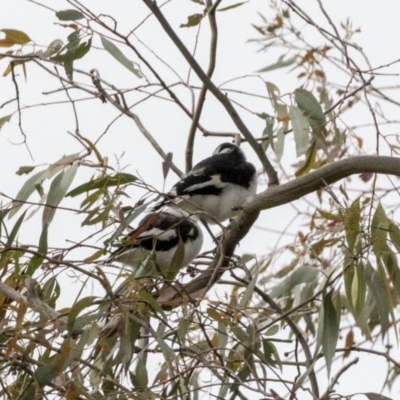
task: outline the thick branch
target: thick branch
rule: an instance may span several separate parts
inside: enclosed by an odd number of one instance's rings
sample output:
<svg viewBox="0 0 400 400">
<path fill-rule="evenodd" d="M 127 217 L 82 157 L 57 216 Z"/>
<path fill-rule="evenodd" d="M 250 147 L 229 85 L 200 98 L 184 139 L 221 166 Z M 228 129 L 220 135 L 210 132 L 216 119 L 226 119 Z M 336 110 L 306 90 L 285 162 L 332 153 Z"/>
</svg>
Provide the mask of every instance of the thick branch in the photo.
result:
<svg viewBox="0 0 400 400">
<path fill-rule="evenodd" d="M 243 205 L 244 212 L 254 212 L 269 209 L 281 205 L 289 203 L 306 195 L 354 174 L 365 173 L 376 173 L 400 176 L 400 158 L 384 156 L 359 156 L 357 157 L 352 157 L 326 165 L 300 178 L 294 180 L 282 185 L 270 187 L 266 190 L 250 199 Z"/>
<path fill-rule="evenodd" d="M 184 285 L 179 285 L 169 288 L 162 293 L 158 300 L 161 303 L 171 305 L 178 304 L 183 292 L 192 299 L 197 299 L 205 295 L 205 288 L 209 289 L 220 277 L 228 265 L 238 243 L 247 233 L 258 217 L 260 211 L 289 203 L 326 186 L 352 175 L 365 172 L 395 175 L 400 175 L 400 158 L 381 156 L 360 156 L 338 161 L 320 168 L 303 177 L 294 180 L 283 185 L 271 187 L 247 201 L 243 206 L 243 210 L 226 231 L 218 248 L 216 256 L 208 268 L 192 281 Z"/>
<path fill-rule="evenodd" d="M 278 183 L 277 174 L 262 148 L 258 143 L 242 120 L 230 101 L 220 89 L 211 81 L 172 28 L 157 5 L 155 1 L 151 0 L 143 0 L 143 1 L 153 13 L 166 33 L 174 43 L 186 60 L 196 73 L 200 79 L 210 92 L 218 99 L 230 116 L 235 125 L 248 141 L 260 160 L 268 176 L 269 184 L 273 185 Z"/>
</svg>

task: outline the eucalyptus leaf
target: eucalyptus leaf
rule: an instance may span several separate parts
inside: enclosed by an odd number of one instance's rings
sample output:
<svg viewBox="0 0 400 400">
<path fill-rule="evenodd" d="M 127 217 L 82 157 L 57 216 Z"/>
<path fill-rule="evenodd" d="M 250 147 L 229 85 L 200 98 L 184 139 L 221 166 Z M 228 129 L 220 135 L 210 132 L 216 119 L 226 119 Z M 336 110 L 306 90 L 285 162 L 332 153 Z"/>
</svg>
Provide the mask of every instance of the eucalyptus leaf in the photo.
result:
<svg viewBox="0 0 400 400">
<path fill-rule="evenodd" d="M 310 143 L 309 134 L 310 125 L 306 118 L 303 114 L 300 108 L 292 106 L 289 109 L 289 116 L 291 121 L 294 134 L 294 138 L 296 147 L 296 154 L 298 158 L 305 153 Z"/>
</svg>

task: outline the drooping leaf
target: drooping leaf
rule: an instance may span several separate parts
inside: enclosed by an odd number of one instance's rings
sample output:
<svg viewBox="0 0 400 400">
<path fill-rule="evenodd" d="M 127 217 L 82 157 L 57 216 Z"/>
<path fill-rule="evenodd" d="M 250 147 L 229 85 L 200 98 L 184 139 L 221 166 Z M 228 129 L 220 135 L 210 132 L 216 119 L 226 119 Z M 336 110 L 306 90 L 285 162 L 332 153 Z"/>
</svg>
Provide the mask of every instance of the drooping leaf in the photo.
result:
<svg viewBox="0 0 400 400">
<path fill-rule="evenodd" d="M 56 14 L 57 18 L 61 21 L 66 21 L 77 20 L 85 18 L 85 17 L 82 13 L 77 10 L 73 9 L 66 9 L 68 10 L 63 10 L 56 12 Z"/>
<path fill-rule="evenodd" d="M 135 372 L 136 373 L 131 375 L 131 380 L 136 389 L 141 390 L 145 389 L 147 387 L 148 383 L 148 376 L 146 366 L 140 357 L 139 356 L 137 363 L 135 371 Z"/>
<path fill-rule="evenodd" d="M 58 53 L 62 48 L 64 44 L 62 40 L 58 39 L 55 39 L 49 44 L 46 50 L 42 55 L 43 58 L 48 58 Z"/>
<path fill-rule="evenodd" d="M 90 181 L 75 188 L 66 194 L 66 197 L 74 197 L 80 194 L 93 190 L 115 186 L 123 185 L 137 181 L 137 177 L 127 173 L 118 173 L 114 175 L 109 175 L 99 178 Z"/>
<path fill-rule="evenodd" d="M 68 315 L 68 329 L 71 333 L 73 331 L 76 319 L 79 313 L 86 308 L 90 307 L 97 298 L 97 297 L 93 296 L 89 296 L 84 298 L 83 298 L 76 302 L 71 309 Z"/>
<path fill-rule="evenodd" d="M 340 311 L 338 312 L 334 305 L 332 297 L 334 292 L 330 292 L 324 296 L 323 303 L 324 312 L 323 319 L 323 324 L 322 347 L 328 373 L 328 377 L 330 374 L 331 366 L 334 355 L 339 334 L 340 316 Z"/>
<path fill-rule="evenodd" d="M 56 212 L 56 208 L 65 196 L 76 174 L 78 166 L 78 163 L 74 163 L 65 171 L 60 172 L 52 182 L 49 191 L 45 208 L 44 207 L 42 221 L 43 226 L 50 224 Z"/>
<path fill-rule="evenodd" d="M 306 266 L 303 266 L 296 269 L 291 275 L 278 285 L 273 288 L 270 294 L 273 298 L 282 296 L 294 287 L 302 283 L 306 283 L 311 282 L 315 280 L 319 274 L 318 270 L 314 268 Z"/>
<path fill-rule="evenodd" d="M 9 122 L 12 116 L 12 114 L 1 118 L 0 119 L 0 131 L 1 129 L 6 122 Z"/>
<path fill-rule="evenodd" d="M 239 305 L 241 307 L 245 307 L 251 299 L 254 292 L 254 288 L 256 284 L 258 279 L 259 270 L 257 267 L 253 275 L 251 280 L 244 291 L 240 300 Z"/>
<path fill-rule="evenodd" d="M 8 218 L 10 218 L 17 213 L 24 203 L 31 195 L 36 190 L 38 190 L 41 184 L 44 180 L 49 179 L 64 169 L 65 166 L 74 162 L 78 154 L 72 154 L 70 155 L 64 156 L 46 169 L 38 172 L 30 177 L 25 183 L 17 194 L 12 209 L 8 215 Z"/>
<path fill-rule="evenodd" d="M 294 91 L 295 99 L 299 108 L 302 110 L 304 114 L 307 118 L 309 123 L 312 127 L 320 127 L 325 124 L 326 120 L 321 106 L 317 100 L 312 93 L 307 90 L 302 88 L 299 88 Z"/>
<path fill-rule="evenodd" d="M 296 146 L 296 154 L 298 158 L 305 153 L 308 147 L 310 142 L 309 137 L 309 132 L 310 126 L 308 121 L 303 115 L 302 111 L 297 107 L 291 106 L 289 109 L 289 116 L 291 121 L 294 134 L 294 138 Z"/>
<path fill-rule="evenodd" d="M 112 56 L 124 66 L 138 77 L 140 78 L 142 77 L 139 71 L 135 68 L 133 64 L 121 51 L 115 44 L 108 40 L 104 37 L 101 37 L 101 40 L 104 47 Z"/>
<path fill-rule="evenodd" d="M 398 226 L 391 220 L 389 220 L 388 223 L 389 234 L 391 241 L 391 242 L 395 247 L 398 253 L 399 251 L 400 253 L 400 230 Z"/>
<path fill-rule="evenodd" d="M 296 179 L 307 174 L 314 167 L 317 153 L 317 144 L 316 140 L 313 140 L 309 148 L 307 149 L 306 154 L 305 160 L 295 172 Z"/>
<path fill-rule="evenodd" d="M 203 17 L 203 14 L 202 14 L 196 13 L 198 14 L 195 14 L 188 16 L 188 20 L 186 24 L 181 24 L 180 27 L 193 27 L 199 25 Z"/>
<path fill-rule="evenodd" d="M 295 56 L 285 60 L 285 55 L 281 55 L 275 63 L 269 65 L 257 71 L 258 72 L 266 72 L 281 68 L 282 68 L 293 65 L 297 59 L 297 56 Z"/>
<path fill-rule="evenodd" d="M 32 276 L 33 274 L 42 263 L 44 259 L 44 256 L 46 256 L 48 247 L 48 225 L 46 224 L 43 228 L 39 241 L 38 251 L 39 255 L 34 255 L 31 260 L 29 266 L 27 270 L 27 275 Z"/>
<path fill-rule="evenodd" d="M 267 117 L 266 120 L 266 126 L 263 131 L 262 138 L 264 139 L 262 142 L 262 148 L 265 152 L 271 143 L 273 150 L 274 148 L 273 133 L 274 119 L 273 117 Z"/>
<path fill-rule="evenodd" d="M 286 136 L 284 132 L 287 130 L 287 124 L 285 124 L 279 128 L 276 133 L 275 152 L 276 157 L 279 162 L 284 152 L 284 148 L 285 138 Z"/>
<path fill-rule="evenodd" d="M 371 230 L 372 248 L 376 256 L 381 256 L 387 253 L 388 249 L 387 240 L 387 236 L 389 229 L 389 221 L 381 204 L 379 203 L 372 219 Z"/>
<path fill-rule="evenodd" d="M 31 41 L 30 37 L 25 33 L 21 31 L 13 29 L 2 29 L 1 32 L 5 33 L 6 37 L 6 40 L 11 41 L 15 44 L 19 44 L 23 45 Z"/>
<path fill-rule="evenodd" d="M 170 265 L 167 271 L 165 271 L 165 278 L 170 281 L 174 279 L 183 265 L 184 256 L 185 250 L 185 246 L 182 240 L 179 240 L 178 246 L 175 252 Z M 169 284 L 166 285 L 169 286 Z"/>
<path fill-rule="evenodd" d="M 38 367 L 35 374 L 36 376 L 37 381 L 40 387 L 43 387 L 51 383 L 58 375 L 61 371 L 61 370 L 60 366 L 52 364 L 47 364 L 49 365 L 42 365 Z"/>
<path fill-rule="evenodd" d="M 345 217 L 345 230 L 347 243 L 349 251 L 353 253 L 360 231 L 360 203 L 358 197 L 351 205 L 347 211 Z"/>
<path fill-rule="evenodd" d="M 365 279 L 368 287 L 376 303 L 380 319 L 382 330 L 384 334 L 389 326 L 389 315 L 391 312 L 391 308 L 392 308 L 387 287 L 385 283 L 381 278 L 380 274 L 367 262 L 364 272 Z"/>
</svg>

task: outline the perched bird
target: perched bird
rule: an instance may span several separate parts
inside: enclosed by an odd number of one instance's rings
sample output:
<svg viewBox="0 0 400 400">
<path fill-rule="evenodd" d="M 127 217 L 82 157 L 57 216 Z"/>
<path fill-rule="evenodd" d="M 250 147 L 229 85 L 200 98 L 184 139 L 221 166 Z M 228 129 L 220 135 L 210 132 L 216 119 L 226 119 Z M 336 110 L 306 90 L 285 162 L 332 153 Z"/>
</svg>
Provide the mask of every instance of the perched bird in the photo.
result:
<svg viewBox="0 0 400 400">
<path fill-rule="evenodd" d="M 178 266 L 171 266 L 174 268 L 180 268 L 186 266 L 197 256 L 201 249 L 203 241 L 203 234 L 196 221 L 178 210 L 172 209 L 165 209 L 165 210 L 147 214 L 140 222 L 137 228 L 128 235 L 117 245 L 118 249 L 114 251 L 106 262 L 108 263 L 114 261 L 119 262 L 134 268 L 133 277 L 154 276 L 168 276 L 170 268 L 175 256 L 175 261 L 180 262 Z M 181 253 L 176 255 L 179 248 Z"/>
<path fill-rule="evenodd" d="M 223 143 L 217 147 L 212 156 L 205 159 L 194 166 L 192 170 L 179 181 L 172 188 L 167 194 L 167 198 L 158 203 L 158 207 L 171 202 L 188 212 L 203 210 L 210 216 L 201 218 L 210 224 L 216 221 L 221 222 L 236 215 L 238 211 L 234 209 L 241 206 L 248 197 L 256 194 L 257 184 L 257 179 L 256 170 L 253 164 L 247 162 L 243 151 L 236 145 L 229 143 Z"/>
</svg>

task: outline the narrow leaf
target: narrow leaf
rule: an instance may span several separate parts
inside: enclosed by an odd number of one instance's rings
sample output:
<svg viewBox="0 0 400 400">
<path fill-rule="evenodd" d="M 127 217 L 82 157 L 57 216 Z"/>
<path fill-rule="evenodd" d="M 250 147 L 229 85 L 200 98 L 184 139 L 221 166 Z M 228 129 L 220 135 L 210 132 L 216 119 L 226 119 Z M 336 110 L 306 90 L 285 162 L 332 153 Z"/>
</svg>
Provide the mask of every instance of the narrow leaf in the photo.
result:
<svg viewBox="0 0 400 400">
<path fill-rule="evenodd" d="M 307 149 L 306 154 L 305 160 L 295 172 L 296 179 L 307 174 L 314 167 L 317 153 L 317 149 L 316 140 L 313 140 L 309 148 Z"/>
<path fill-rule="evenodd" d="M 230 6 L 229 6 L 219 9 L 216 10 L 222 12 L 225 11 L 229 10 L 235 8 L 236 8 L 242 5 L 247 3 L 249 1 L 244 1 L 246 2 L 242 2 L 234 4 Z"/>
<path fill-rule="evenodd" d="M 294 134 L 294 138 L 296 146 L 296 154 L 298 158 L 305 153 L 310 143 L 309 138 L 309 130 L 310 126 L 306 118 L 304 117 L 300 108 L 291 106 L 289 109 L 289 117 L 290 117 Z"/>
<path fill-rule="evenodd" d="M 389 230 L 389 221 L 381 204 L 379 203 L 372 219 L 371 230 L 372 248 L 376 256 L 381 256 L 388 252 L 387 238 L 387 234 Z"/>
<path fill-rule="evenodd" d="M 380 319 L 383 334 L 389 326 L 389 314 L 391 310 L 391 304 L 387 288 L 384 282 L 381 278 L 377 271 L 367 262 L 364 273 L 366 282 L 376 303 Z"/>
<path fill-rule="evenodd" d="M 285 55 L 281 55 L 275 63 L 269 65 L 257 71 L 258 72 L 266 72 L 286 67 L 294 64 L 297 58 L 297 56 L 295 56 L 285 60 Z"/>
<path fill-rule="evenodd" d="M 333 303 L 332 298 L 333 291 L 324 296 L 323 302 L 324 314 L 323 322 L 323 326 L 322 347 L 328 373 L 328 377 L 330 374 L 331 366 L 334 355 L 339 334 L 340 315 L 337 311 Z"/>
<path fill-rule="evenodd" d="M 388 397 L 381 394 L 370 392 L 366 392 L 368 393 L 363 393 L 368 399 L 369 400 L 393 400 L 393 399 Z"/>
<path fill-rule="evenodd" d="M 39 242 L 38 251 L 39 255 L 34 255 L 31 260 L 30 264 L 27 270 L 27 275 L 33 275 L 33 274 L 42 263 L 44 259 L 43 255 L 44 257 L 47 253 L 48 247 L 47 241 L 48 243 L 48 225 L 46 224 L 43 229 L 40 237 Z"/>
<path fill-rule="evenodd" d="M 142 77 L 139 71 L 135 68 L 133 64 L 121 51 L 115 44 L 108 40 L 104 37 L 101 37 L 101 40 L 104 47 L 112 56 L 124 66 L 138 77 L 140 78 Z"/>
<path fill-rule="evenodd" d="M 66 171 L 62 171 L 53 181 L 50 187 L 47 199 L 46 206 L 43 212 L 42 222 L 43 226 L 50 224 L 56 212 L 56 208 L 65 196 L 67 191 L 71 184 L 76 174 L 78 166 L 78 163 L 74 163 L 73 165 L 69 167 Z"/>
<path fill-rule="evenodd" d="M 85 18 L 85 17 L 82 13 L 77 10 L 73 9 L 66 9 L 68 10 L 64 10 L 56 12 L 56 14 L 57 18 L 61 21 L 66 21 L 77 20 Z"/>
<path fill-rule="evenodd" d="M 360 231 L 360 203 L 358 197 L 351 205 L 347 211 L 345 218 L 345 228 L 346 238 L 348 246 L 349 251 L 353 253 Z"/>
<path fill-rule="evenodd" d="M 118 186 L 127 184 L 136 181 L 138 178 L 130 174 L 124 173 L 118 173 L 114 175 L 109 175 L 99 178 L 90 181 L 75 188 L 66 194 L 66 197 L 74 197 L 83 193 L 93 190 L 106 188 L 114 186 Z"/>
</svg>

